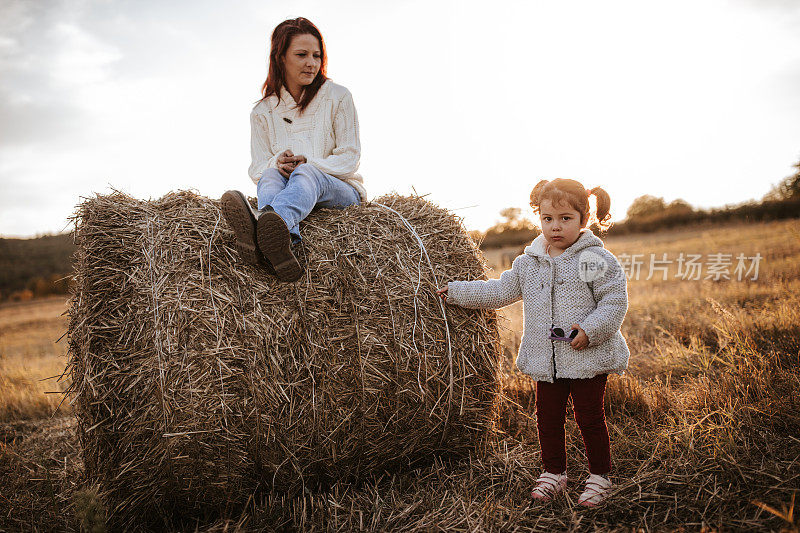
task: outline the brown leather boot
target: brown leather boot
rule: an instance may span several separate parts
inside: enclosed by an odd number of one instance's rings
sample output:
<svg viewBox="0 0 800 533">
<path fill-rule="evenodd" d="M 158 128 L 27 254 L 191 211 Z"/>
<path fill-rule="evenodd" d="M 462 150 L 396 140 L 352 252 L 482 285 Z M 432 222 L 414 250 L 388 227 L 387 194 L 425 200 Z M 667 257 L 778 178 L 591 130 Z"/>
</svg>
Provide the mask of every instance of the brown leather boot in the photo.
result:
<svg viewBox="0 0 800 533">
<path fill-rule="evenodd" d="M 264 266 L 273 275 L 275 272 L 271 265 L 267 262 L 257 245 L 256 234 L 256 223 L 259 213 L 253 209 L 244 195 L 240 191 L 232 190 L 224 193 L 221 198 L 222 213 L 228 224 L 234 232 L 236 239 L 235 246 L 241 257 L 246 263 L 257 266 Z"/>
<path fill-rule="evenodd" d="M 256 225 L 256 231 L 258 247 L 265 258 L 272 265 L 279 280 L 286 282 L 295 282 L 303 275 L 303 269 L 292 251 L 291 240 L 289 229 L 283 219 L 271 209 L 264 209 L 259 215 Z"/>
</svg>

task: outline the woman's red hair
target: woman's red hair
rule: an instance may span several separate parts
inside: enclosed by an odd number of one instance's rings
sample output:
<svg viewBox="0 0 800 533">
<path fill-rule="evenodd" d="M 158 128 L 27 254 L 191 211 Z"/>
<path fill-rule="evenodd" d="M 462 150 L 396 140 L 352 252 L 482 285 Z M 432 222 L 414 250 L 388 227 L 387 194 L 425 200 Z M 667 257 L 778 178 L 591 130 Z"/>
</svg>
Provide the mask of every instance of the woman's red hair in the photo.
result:
<svg viewBox="0 0 800 533">
<path fill-rule="evenodd" d="M 321 54 L 321 67 L 311 84 L 305 86 L 298 106 L 301 113 L 313 99 L 322 85 L 327 79 L 326 73 L 327 59 L 324 41 L 319 30 L 312 22 L 305 18 L 298 18 L 285 20 L 276 26 L 271 37 L 271 47 L 269 57 L 268 76 L 262 87 L 261 91 L 263 100 L 274 94 L 280 101 L 281 89 L 285 83 L 285 75 L 283 59 L 294 36 L 308 34 L 313 36 L 318 40 Z"/>
</svg>

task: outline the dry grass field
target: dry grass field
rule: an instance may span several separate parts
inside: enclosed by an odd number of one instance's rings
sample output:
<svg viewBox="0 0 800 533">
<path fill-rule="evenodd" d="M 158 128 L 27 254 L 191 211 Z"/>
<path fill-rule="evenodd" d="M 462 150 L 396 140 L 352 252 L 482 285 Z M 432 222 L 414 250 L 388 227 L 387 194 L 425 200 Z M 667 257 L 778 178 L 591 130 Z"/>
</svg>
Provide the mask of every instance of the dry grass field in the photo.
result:
<svg viewBox="0 0 800 533">
<path fill-rule="evenodd" d="M 577 530 L 662 531 L 799 531 L 794 502 L 800 486 L 800 220 L 728 225 L 608 239 L 606 246 L 631 267 L 630 309 L 623 328 L 632 355 L 628 374 L 609 379 L 606 406 L 618 492 L 605 508 L 585 511 L 575 504 L 586 469 L 580 434 L 570 414 L 567 427 L 570 495 L 545 506 L 532 504 L 528 494 L 541 466 L 535 427 L 533 383 L 514 369 L 513 361 L 521 334 L 521 303 L 502 309 L 505 399 L 501 413 L 501 434 L 487 456 L 434 464 L 408 473 L 380 476 L 355 487 L 339 483 L 323 494 L 308 494 L 292 499 L 270 492 L 227 518 L 216 518 L 204 523 L 174 525 L 175 530 L 454 531 Z M 67 402 L 53 415 L 63 384 L 52 378 L 64 370 L 66 342 L 54 343 L 66 330 L 65 301 L 59 298 L 0 306 L 0 530 L 103 530 L 103 499 L 83 482 L 79 445 Z M 503 250 L 485 254 L 493 276 L 499 275 Z M 680 254 L 701 266 L 688 274 L 677 271 Z M 744 268 L 753 266 L 752 256 L 761 255 L 757 279 L 754 271 L 735 271 L 740 253 Z"/>
<path fill-rule="evenodd" d="M 59 393 L 63 388 L 63 382 L 57 381 L 66 366 L 66 339 L 56 342 L 66 331 L 67 317 L 62 315 L 67 309 L 66 298 L 59 296 L 24 302 L 7 303 L 0 306 L 0 422 L 7 422 L 45 418 L 50 416 L 64 397 Z M 69 414 L 69 405 L 66 401 L 60 410 L 62 414 Z"/>
</svg>

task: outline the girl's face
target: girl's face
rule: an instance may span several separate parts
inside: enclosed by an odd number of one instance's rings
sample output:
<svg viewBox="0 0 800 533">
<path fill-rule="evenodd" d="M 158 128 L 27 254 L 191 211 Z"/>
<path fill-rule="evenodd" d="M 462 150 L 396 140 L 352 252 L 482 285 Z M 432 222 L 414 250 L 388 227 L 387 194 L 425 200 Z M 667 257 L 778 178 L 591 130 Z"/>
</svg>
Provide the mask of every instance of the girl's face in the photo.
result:
<svg viewBox="0 0 800 533">
<path fill-rule="evenodd" d="M 283 58 L 286 85 L 291 88 L 297 88 L 309 85 L 315 78 L 321 67 L 322 63 L 320 45 L 316 37 L 310 34 L 300 34 L 292 37 L 290 44 Z"/>
<path fill-rule="evenodd" d="M 562 203 L 554 206 L 549 199 L 543 199 L 540 205 L 540 220 L 543 233 L 551 247 L 564 250 L 576 242 L 582 229 L 580 221 L 580 213 L 569 205 Z"/>
</svg>

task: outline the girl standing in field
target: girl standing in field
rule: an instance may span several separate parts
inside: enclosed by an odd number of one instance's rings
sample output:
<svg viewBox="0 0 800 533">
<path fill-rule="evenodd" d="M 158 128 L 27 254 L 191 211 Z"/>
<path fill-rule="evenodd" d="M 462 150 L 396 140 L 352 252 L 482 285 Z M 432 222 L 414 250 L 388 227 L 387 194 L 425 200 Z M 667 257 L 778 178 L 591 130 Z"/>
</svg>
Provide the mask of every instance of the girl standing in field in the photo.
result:
<svg viewBox="0 0 800 533">
<path fill-rule="evenodd" d="M 607 477 L 611 470 L 610 442 L 604 415 L 605 384 L 609 373 L 623 373 L 628 364 L 629 350 L 620 329 L 628 307 L 626 276 L 615 256 L 603 247 L 603 242 L 587 226 L 595 220 L 601 227 L 609 227 L 610 196 L 599 186 L 589 191 L 574 179 L 541 180 L 531 192 L 530 203 L 535 213 L 539 213 L 542 232 L 498 279 L 451 282 L 438 292 L 446 302 L 467 308 L 497 309 L 523 299 L 523 335 L 516 363 L 519 369 L 537 381 L 536 394 L 537 426 L 544 470 L 532 491 L 532 498 L 546 501 L 565 491 L 567 486 L 565 435 L 566 402 L 571 395 L 576 419 L 583 437 L 590 473 L 578 502 L 585 506 L 597 506 L 609 496 L 613 484 Z M 590 216 L 589 197 L 593 193 L 597 200 L 597 214 Z"/>
<path fill-rule="evenodd" d="M 358 119 L 352 96 L 346 88 L 329 80 L 326 75 L 326 51 L 322 36 L 316 25 L 301 17 L 281 22 L 272 32 L 268 74 L 262 88 L 262 98 L 251 111 L 251 163 L 248 175 L 257 186 L 258 212 L 253 209 L 240 191 L 228 191 L 221 197 L 222 213 L 236 236 L 236 248 L 245 262 L 266 267 L 282 281 L 292 282 L 300 278 L 303 272 L 292 247 L 301 241 L 298 224 L 316 207 L 341 208 L 359 204 L 367 199 L 363 179 L 357 172 L 361 154 Z"/>
</svg>

